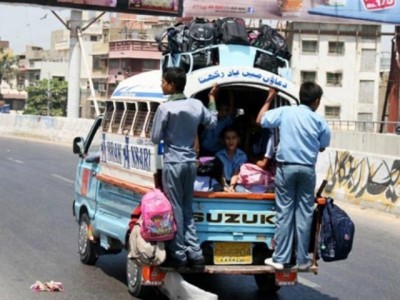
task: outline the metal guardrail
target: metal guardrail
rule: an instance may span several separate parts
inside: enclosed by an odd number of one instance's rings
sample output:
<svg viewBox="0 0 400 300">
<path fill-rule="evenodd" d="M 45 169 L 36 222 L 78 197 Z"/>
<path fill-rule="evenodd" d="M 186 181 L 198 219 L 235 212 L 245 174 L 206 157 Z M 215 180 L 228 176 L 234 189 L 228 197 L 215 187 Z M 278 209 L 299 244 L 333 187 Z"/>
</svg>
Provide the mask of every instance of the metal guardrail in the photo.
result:
<svg viewBox="0 0 400 300">
<path fill-rule="evenodd" d="M 340 130 L 347 131 L 362 132 L 381 133 L 385 133 L 383 134 L 389 133 L 400 134 L 400 122 L 379 121 L 365 121 L 343 120 L 327 120 L 331 130 Z"/>
</svg>

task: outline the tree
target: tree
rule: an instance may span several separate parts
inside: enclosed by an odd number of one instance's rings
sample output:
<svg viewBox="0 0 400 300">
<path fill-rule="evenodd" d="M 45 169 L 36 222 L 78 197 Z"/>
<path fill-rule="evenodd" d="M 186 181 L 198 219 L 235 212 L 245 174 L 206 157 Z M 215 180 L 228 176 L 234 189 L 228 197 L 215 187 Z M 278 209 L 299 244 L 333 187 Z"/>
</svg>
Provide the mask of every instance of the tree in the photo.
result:
<svg viewBox="0 0 400 300">
<path fill-rule="evenodd" d="M 67 100 L 68 86 L 66 81 L 62 80 L 54 79 L 50 80 L 45 79 L 37 82 L 33 85 L 27 88 L 28 96 L 25 109 L 24 114 L 38 115 L 61 116 L 66 116 Z"/>
<path fill-rule="evenodd" d="M 11 55 L 11 54 L 7 52 L 2 48 L 0 48 L 0 85 L 3 79 L 7 81 L 8 81 L 15 77 L 15 71 L 13 67 L 16 62 L 16 58 Z"/>
<path fill-rule="evenodd" d="M 15 69 L 13 69 L 14 63 L 15 65 L 16 60 L 12 55 L 4 50 L 4 48 L 0 48 L 0 100 L 2 100 L 3 96 L 1 92 L 1 84 L 3 79 L 8 82 L 15 76 Z"/>
</svg>

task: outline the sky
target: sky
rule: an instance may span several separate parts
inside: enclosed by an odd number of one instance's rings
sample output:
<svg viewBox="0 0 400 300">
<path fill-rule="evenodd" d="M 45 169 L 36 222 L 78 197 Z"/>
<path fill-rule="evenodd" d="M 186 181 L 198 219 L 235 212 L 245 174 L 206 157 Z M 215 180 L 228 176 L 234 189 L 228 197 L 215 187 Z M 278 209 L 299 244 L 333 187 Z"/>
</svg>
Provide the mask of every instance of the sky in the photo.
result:
<svg viewBox="0 0 400 300">
<path fill-rule="evenodd" d="M 70 9 L 56 8 L 44 8 L 39 6 L 27 5 L 15 5 L 0 3 L 0 40 L 5 40 L 10 42 L 10 47 L 14 52 L 14 54 L 20 54 L 24 52 L 26 45 L 31 45 L 43 47 L 45 49 L 49 49 L 50 47 L 51 32 L 59 29 L 64 29 L 64 25 L 54 16 L 51 10 L 53 10 L 65 21 L 70 15 Z M 383 44 L 383 51 L 390 51 L 390 37 L 385 37 Z M 388 32 L 394 32 L 393 25 L 384 25 L 383 31 Z"/>
<path fill-rule="evenodd" d="M 26 45 L 42 46 L 45 50 L 50 48 L 51 31 L 60 29 L 64 29 L 64 25 L 55 17 L 51 11 L 53 9 L 64 21 L 70 14 L 70 9 L 50 8 L 42 8 L 39 6 L 27 5 L 11 5 L 2 3 L 0 6 L 0 40 L 10 41 L 10 48 L 17 54 L 24 53 Z"/>
</svg>

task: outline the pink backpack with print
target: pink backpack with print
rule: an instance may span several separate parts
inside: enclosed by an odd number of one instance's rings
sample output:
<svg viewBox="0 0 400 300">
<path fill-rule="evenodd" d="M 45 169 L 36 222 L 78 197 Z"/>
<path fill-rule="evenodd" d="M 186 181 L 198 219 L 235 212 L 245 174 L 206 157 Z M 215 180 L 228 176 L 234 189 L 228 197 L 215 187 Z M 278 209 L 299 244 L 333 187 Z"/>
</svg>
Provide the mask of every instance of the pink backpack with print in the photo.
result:
<svg viewBox="0 0 400 300">
<path fill-rule="evenodd" d="M 147 241 L 165 241 L 173 239 L 176 228 L 171 204 L 162 191 L 154 188 L 144 195 L 141 200 L 141 214 L 143 222 L 141 228 L 141 236 Z"/>
<path fill-rule="evenodd" d="M 272 180 L 273 182 L 273 177 L 271 173 L 261 168 L 254 164 L 250 163 L 245 163 L 240 167 L 240 171 L 238 177 L 238 183 L 244 185 L 245 187 L 255 185 L 261 185 L 268 186 L 268 185 Z"/>
</svg>

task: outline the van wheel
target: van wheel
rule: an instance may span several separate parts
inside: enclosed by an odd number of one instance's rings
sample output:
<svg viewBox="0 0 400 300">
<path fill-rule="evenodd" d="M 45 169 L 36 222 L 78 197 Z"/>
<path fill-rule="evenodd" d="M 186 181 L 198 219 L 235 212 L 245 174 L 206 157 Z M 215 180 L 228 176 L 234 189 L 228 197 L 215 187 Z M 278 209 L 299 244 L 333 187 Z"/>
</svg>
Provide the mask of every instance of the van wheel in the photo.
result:
<svg viewBox="0 0 400 300">
<path fill-rule="evenodd" d="M 88 215 L 86 214 L 88 213 L 83 213 L 80 219 L 79 224 L 79 234 L 78 238 L 79 252 L 81 262 L 87 265 L 94 265 L 96 262 L 98 257 L 96 253 L 96 247 L 95 243 L 88 238 L 90 224 L 90 220 Z"/>
<path fill-rule="evenodd" d="M 254 276 L 258 289 L 263 293 L 271 295 L 272 294 L 276 293 L 280 288 L 280 286 L 276 285 L 275 280 L 275 274 L 271 273 L 266 273 L 262 274 L 255 274 Z"/>
<path fill-rule="evenodd" d="M 144 290 L 145 290 L 142 286 L 141 282 L 142 278 L 142 267 L 138 265 L 135 261 L 135 260 L 127 258 L 127 263 L 126 267 L 127 275 L 127 284 L 129 292 L 132 296 L 136 297 L 143 298 Z"/>
</svg>

